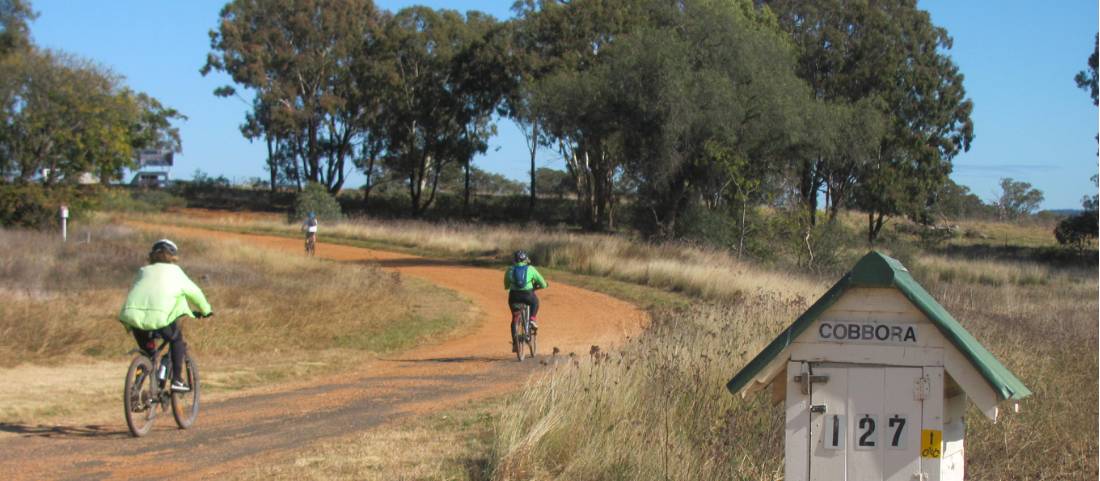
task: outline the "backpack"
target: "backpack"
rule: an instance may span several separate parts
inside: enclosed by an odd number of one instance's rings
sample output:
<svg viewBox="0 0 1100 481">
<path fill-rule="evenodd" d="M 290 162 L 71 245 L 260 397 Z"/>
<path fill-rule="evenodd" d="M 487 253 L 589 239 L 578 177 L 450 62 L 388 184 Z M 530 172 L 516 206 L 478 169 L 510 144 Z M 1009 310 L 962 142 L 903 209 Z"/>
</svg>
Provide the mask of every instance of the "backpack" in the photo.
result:
<svg viewBox="0 0 1100 481">
<path fill-rule="evenodd" d="M 527 280 L 527 273 L 528 265 L 515 265 L 512 270 L 512 288 L 515 290 L 522 290 L 526 286 Z"/>
</svg>

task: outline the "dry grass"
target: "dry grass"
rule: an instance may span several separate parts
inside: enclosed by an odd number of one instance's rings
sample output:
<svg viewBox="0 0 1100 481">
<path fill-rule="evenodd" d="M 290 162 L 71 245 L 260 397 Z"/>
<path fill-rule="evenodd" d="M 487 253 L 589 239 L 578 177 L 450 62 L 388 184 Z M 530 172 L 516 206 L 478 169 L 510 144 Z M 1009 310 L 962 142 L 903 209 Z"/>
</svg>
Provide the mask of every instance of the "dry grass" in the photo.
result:
<svg viewBox="0 0 1100 481">
<path fill-rule="evenodd" d="M 919 256 L 919 267 L 924 280 L 934 279 L 947 284 L 982 284 L 996 287 L 1006 285 L 1028 286 L 1037 285 L 1073 284 L 1080 279 L 1085 278 L 1096 271 L 1083 267 L 1058 267 L 1039 262 L 1024 260 L 1011 261 L 980 258 L 961 260 L 956 256 L 927 254 Z"/>
<path fill-rule="evenodd" d="M 213 393 L 333 370 L 353 358 L 410 347 L 423 337 L 454 328 L 468 305 L 456 294 L 368 266 L 336 263 L 282 254 L 235 243 L 177 239 L 181 246 L 181 266 L 205 292 L 217 315 L 210 319 L 185 321 L 188 343 L 204 365 L 207 391 Z M 116 319 L 126 293 L 153 240 L 147 234 L 101 224 L 70 238 L 92 241 L 61 244 L 53 236 L 31 231 L 0 230 L 0 372 L 10 390 L 0 397 L 0 420 L 26 422 L 65 418 L 70 414 L 88 422 L 87 406 L 112 406 L 134 340 Z M 438 293 L 431 311 L 416 307 L 415 301 L 426 289 Z M 87 404 L 70 403 L 71 398 L 86 400 Z"/>
<path fill-rule="evenodd" d="M 1023 402 L 1021 414 L 1010 414 L 997 424 L 990 423 L 973 408 L 968 412 L 967 463 L 968 479 L 1067 479 L 1096 479 L 1098 474 L 1096 426 L 1100 401 L 1097 391 L 1097 346 L 1100 341 L 1097 328 L 1097 273 L 1094 268 L 1054 273 L 1045 284 L 1006 284 L 968 283 L 931 281 L 926 283 L 927 289 L 1035 393 Z M 1007 272 L 1028 272 L 1037 267 L 1008 263 L 1000 268 Z"/>
<path fill-rule="evenodd" d="M 617 353 L 596 353 L 529 383 L 519 399 L 503 411 L 493 452 L 493 479 L 685 479 L 776 479 L 782 476 L 782 408 L 755 397 L 744 401 L 732 397 L 723 387 L 736 368 L 746 362 L 809 303 L 806 298 L 757 293 L 738 303 L 695 307 L 688 311 L 668 311 L 655 313 L 653 325 L 646 335 Z"/>
<path fill-rule="evenodd" d="M 1006 245 L 1032 247 L 1053 246 L 1057 244 L 1053 231 L 1057 224 L 1057 221 L 1026 221 L 1013 223 L 1007 222 L 966 220 L 957 222 L 961 232 L 961 237 L 952 242 L 962 245 L 979 244 Z"/>
</svg>

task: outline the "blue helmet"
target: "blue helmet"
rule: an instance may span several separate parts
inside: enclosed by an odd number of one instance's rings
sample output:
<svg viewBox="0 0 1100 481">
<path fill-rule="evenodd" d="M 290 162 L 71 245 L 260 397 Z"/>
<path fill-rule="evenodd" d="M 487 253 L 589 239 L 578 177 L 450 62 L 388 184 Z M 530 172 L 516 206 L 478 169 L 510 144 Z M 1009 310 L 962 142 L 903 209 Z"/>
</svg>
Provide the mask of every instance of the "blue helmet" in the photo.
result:
<svg viewBox="0 0 1100 481">
<path fill-rule="evenodd" d="M 513 259 L 515 263 L 527 262 L 529 261 L 528 254 L 523 250 L 518 250 L 513 253 Z"/>
<path fill-rule="evenodd" d="M 308 218 L 312 219 L 316 217 L 316 215 L 314 211 L 311 211 L 307 213 L 308 217 Z"/>
</svg>

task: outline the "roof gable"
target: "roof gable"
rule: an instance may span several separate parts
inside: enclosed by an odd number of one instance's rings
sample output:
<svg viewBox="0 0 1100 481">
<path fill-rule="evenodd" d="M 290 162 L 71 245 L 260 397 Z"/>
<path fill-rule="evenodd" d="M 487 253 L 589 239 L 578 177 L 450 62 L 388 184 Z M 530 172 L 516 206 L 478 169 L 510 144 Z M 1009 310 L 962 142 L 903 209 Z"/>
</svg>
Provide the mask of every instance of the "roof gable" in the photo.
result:
<svg viewBox="0 0 1100 481">
<path fill-rule="evenodd" d="M 876 287 L 897 289 L 935 326 L 981 375 L 1000 400 L 1025 398 L 1031 394 L 1030 390 L 1006 368 L 947 312 L 910 274 L 900 262 L 881 253 L 872 251 L 859 260 L 855 266 L 732 378 L 726 386 L 733 393 L 739 392 L 770 365 L 788 351 L 792 343 L 819 317 L 852 287 Z M 764 374 L 772 375 L 770 371 Z"/>
</svg>

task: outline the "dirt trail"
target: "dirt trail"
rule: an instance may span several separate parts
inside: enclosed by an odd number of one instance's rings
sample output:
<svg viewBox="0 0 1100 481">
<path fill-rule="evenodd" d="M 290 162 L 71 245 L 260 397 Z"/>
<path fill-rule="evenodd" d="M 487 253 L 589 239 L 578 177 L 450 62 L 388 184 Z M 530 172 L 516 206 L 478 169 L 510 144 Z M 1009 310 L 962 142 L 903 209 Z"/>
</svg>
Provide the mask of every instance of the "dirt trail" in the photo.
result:
<svg viewBox="0 0 1100 481">
<path fill-rule="evenodd" d="M 630 304 L 602 294 L 550 281 L 552 287 L 541 292 L 539 360 L 518 363 L 511 354 L 502 271 L 397 253 L 322 243 L 317 246 L 317 256 L 346 262 L 368 262 L 457 291 L 469 299 L 479 311 L 478 320 L 468 334 L 434 345 L 427 345 L 368 363 L 352 372 L 272 389 L 215 403 L 205 403 L 196 427 L 186 431 L 176 430 L 169 414 L 158 419 L 155 431 L 140 440 L 129 438 L 120 411 L 118 422 L 109 425 L 40 427 L 3 425 L 0 429 L 18 435 L 0 439 L 0 479 L 211 479 L 269 459 L 277 459 L 317 441 L 339 437 L 414 413 L 440 410 L 466 400 L 486 397 L 518 388 L 530 374 L 547 368 L 540 362 L 554 346 L 567 353 L 586 354 L 592 345 L 609 346 L 639 331 L 646 315 Z M 231 239 L 299 255 L 302 241 L 280 237 L 239 234 L 180 227 L 143 226 L 168 236 Z M 232 322 L 218 317 L 213 322 Z"/>
</svg>

